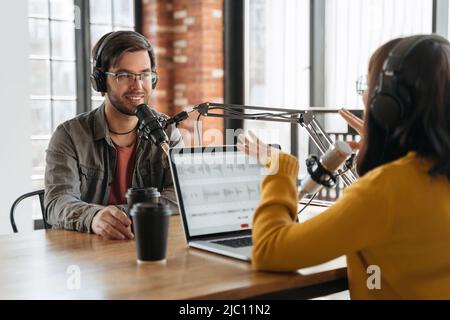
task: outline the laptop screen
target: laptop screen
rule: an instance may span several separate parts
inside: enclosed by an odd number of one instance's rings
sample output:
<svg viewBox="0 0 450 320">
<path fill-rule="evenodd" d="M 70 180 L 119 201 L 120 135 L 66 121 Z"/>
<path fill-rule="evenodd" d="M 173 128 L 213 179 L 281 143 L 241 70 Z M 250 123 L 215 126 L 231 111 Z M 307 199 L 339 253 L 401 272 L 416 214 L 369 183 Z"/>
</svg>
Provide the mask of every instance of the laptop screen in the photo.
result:
<svg viewBox="0 0 450 320">
<path fill-rule="evenodd" d="M 199 236 L 251 229 L 253 213 L 258 204 L 260 184 L 266 170 L 253 159 L 233 147 L 217 148 L 193 148 L 173 149 L 171 153 L 172 163 L 176 170 L 172 170 L 176 181 L 180 210 L 190 236 Z"/>
</svg>

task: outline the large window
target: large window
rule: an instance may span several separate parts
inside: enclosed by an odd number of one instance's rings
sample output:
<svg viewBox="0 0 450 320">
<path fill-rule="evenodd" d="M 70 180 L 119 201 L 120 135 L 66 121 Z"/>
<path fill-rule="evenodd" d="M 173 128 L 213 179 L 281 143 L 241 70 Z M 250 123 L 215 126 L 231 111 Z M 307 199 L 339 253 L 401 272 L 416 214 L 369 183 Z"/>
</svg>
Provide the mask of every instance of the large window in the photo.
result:
<svg viewBox="0 0 450 320">
<path fill-rule="evenodd" d="M 75 4 L 73 0 L 28 0 L 28 19 L 30 39 L 31 92 L 30 101 L 32 113 L 32 133 L 33 161 L 32 182 L 34 190 L 44 188 L 45 156 L 45 151 L 52 133 L 60 123 L 75 116 L 78 110 L 77 105 L 81 101 L 77 95 L 77 83 L 90 81 L 88 72 L 81 77 L 77 78 L 77 70 L 92 70 L 91 65 L 87 67 L 82 65 L 83 61 L 93 61 L 89 51 L 81 53 L 88 57 L 79 56 L 81 51 L 76 51 L 76 41 L 80 42 L 82 39 L 76 38 L 76 28 L 80 28 L 82 38 L 90 39 L 91 49 L 100 37 L 107 32 L 115 30 L 133 30 L 135 26 L 134 5 L 134 0 L 93 0 L 80 3 L 88 6 L 89 10 L 84 10 Z M 94 109 L 104 100 L 99 94 L 92 92 L 91 104 Z M 84 19 L 79 15 L 89 11 L 89 26 L 79 25 Z M 34 205 L 33 217 L 40 217 L 40 210 L 38 205 Z"/>
<path fill-rule="evenodd" d="M 402 36 L 432 32 L 432 18 L 433 0 L 326 0 L 325 43 L 325 106 L 331 107 L 345 106 L 363 108 L 362 101 L 355 91 L 355 82 L 358 76 L 367 73 L 368 61 L 374 50 L 382 44 L 391 39 Z"/>
<path fill-rule="evenodd" d="M 33 173 L 32 177 L 33 187 L 37 189 L 42 188 L 45 165 L 45 150 L 48 144 L 51 134 L 59 123 L 75 115 L 76 109 L 75 46 L 74 32 L 75 28 L 73 1 L 43 0 L 29 0 L 29 25 L 30 43 L 31 89 L 30 101 L 32 113 L 32 136 L 31 136 L 33 152 L 32 157 Z"/>
<path fill-rule="evenodd" d="M 373 52 L 382 44 L 393 38 L 417 34 L 432 33 L 433 11 L 433 0 L 325 0 L 325 81 L 324 86 L 325 100 L 325 107 L 332 108 L 344 107 L 358 109 L 364 109 L 362 99 L 355 91 L 355 82 L 358 77 L 367 73 L 369 59 Z M 338 115 L 328 115 L 323 121 L 326 132 L 341 133 L 347 132 L 347 126 Z"/>
<path fill-rule="evenodd" d="M 431 33 L 433 25 L 433 0 L 248 0 L 246 10 L 246 104 L 273 107 L 283 107 L 293 109 L 306 109 L 314 102 L 314 107 L 363 109 L 362 101 L 355 91 L 355 82 L 358 77 L 367 73 L 368 61 L 373 51 L 383 43 L 392 38 L 421 33 Z M 306 131 L 299 127 L 297 136 L 291 136 L 290 126 L 266 122 L 244 121 L 245 129 L 255 129 L 267 141 L 281 144 L 284 151 L 291 152 L 292 142 L 296 144 L 301 164 L 312 150 Z M 333 114 L 319 118 L 326 131 L 338 134 L 347 133 L 349 127 L 338 115 Z M 304 164 L 300 172 L 300 177 L 306 173 Z M 310 30 L 310 25 L 314 25 L 314 30 Z"/>
<path fill-rule="evenodd" d="M 296 109 L 302 109 L 309 106 L 309 0 L 247 0 L 246 6 L 246 105 Z M 282 149 L 288 152 L 291 150 L 290 131 L 290 125 L 255 121 L 244 121 L 244 128 L 253 130 L 260 134 L 264 140 L 281 144 Z"/>
</svg>

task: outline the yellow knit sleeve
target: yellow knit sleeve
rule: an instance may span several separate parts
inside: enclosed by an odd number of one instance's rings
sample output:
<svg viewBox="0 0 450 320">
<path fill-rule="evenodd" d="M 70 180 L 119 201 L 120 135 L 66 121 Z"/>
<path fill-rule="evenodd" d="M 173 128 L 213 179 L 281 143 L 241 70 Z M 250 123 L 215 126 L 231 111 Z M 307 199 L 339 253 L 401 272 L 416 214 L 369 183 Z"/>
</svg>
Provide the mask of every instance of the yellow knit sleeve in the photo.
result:
<svg viewBox="0 0 450 320">
<path fill-rule="evenodd" d="M 357 251 L 380 241 L 387 234 L 389 227 L 386 194 L 389 190 L 383 180 L 383 174 L 364 178 L 346 190 L 343 196 L 331 207 L 316 217 L 301 224 L 296 223 L 298 196 L 297 186 L 298 162 L 296 158 L 287 154 L 280 153 L 278 159 L 278 167 L 276 173 L 267 175 L 263 180 L 261 186 L 261 198 L 253 218 L 253 245 L 252 264 L 255 269 L 265 270 L 288 271 L 319 264 L 348 253 Z"/>
</svg>

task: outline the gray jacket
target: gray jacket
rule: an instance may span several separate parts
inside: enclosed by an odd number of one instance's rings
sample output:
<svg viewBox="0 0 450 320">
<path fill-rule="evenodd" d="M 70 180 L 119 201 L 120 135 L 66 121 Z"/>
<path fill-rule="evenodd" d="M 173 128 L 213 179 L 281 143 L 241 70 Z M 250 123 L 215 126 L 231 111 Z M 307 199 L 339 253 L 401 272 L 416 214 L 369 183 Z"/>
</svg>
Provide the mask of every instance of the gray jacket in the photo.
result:
<svg viewBox="0 0 450 320">
<path fill-rule="evenodd" d="M 116 150 L 110 137 L 105 118 L 105 109 L 104 104 L 97 109 L 80 115 L 58 126 L 49 143 L 46 156 L 45 185 L 45 212 L 48 223 L 53 227 L 92 233 L 91 224 L 94 216 L 101 209 L 94 204 L 108 205 L 108 199 L 116 165 Z M 139 139 L 136 149 L 136 162 L 132 180 L 132 187 L 156 187 L 161 193 L 161 197 L 171 208 L 174 213 L 179 213 L 168 160 L 163 151 L 150 141 Z M 170 140 L 170 146 L 183 146 L 182 138 L 178 129 L 172 125 L 167 128 L 166 132 Z M 119 206 L 123 211 L 127 212 L 126 203 Z"/>
</svg>

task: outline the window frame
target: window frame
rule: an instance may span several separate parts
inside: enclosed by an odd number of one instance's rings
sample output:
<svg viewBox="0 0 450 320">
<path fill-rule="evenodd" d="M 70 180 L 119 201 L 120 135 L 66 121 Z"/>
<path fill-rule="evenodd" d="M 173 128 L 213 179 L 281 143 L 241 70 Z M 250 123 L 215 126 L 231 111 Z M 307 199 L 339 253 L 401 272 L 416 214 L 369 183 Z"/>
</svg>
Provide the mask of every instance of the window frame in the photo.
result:
<svg viewBox="0 0 450 320">
<path fill-rule="evenodd" d="M 49 105 L 45 106 L 50 108 L 49 113 L 50 117 L 49 122 L 49 126 L 50 132 L 45 134 L 32 134 L 30 137 L 32 144 L 50 140 L 51 135 L 55 128 L 55 116 L 54 103 L 57 102 L 64 101 L 77 102 L 77 96 L 58 96 L 54 94 L 54 63 L 63 62 L 76 63 L 76 56 L 74 51 L 74 56 L 70 58 L 64 57 L 56 57 L 53 53 L 53 43 L 54 39 L 52 36 L 53 32 L 52 25 L 53 22 L 62 22 L 75 23 L 75 19 L 58 18 L 52 17 L 52 12 L 51 1 L 47 0 L 47 12 L 45 16 L 42 16 L 38 14 L 28 13 L 27 16 L 27 22 L 29 26 L 31 21 L 47 21 L 48 43 L 45 44 L 48 46 L 48 54 L 44 55 L 36 55 L 29 52 L 28 59 L 29 62 L 38 61 L 47 62 L 48 66 L 47 71 L 49 91 L 45 94 L 29 94 L 29 101 L 40 101 L 49 102 Z M 32 183 L 43 180 L 43 176 L 34 172 L 35 167 L 33 165 L 32 170 L 31 179 Z"/>
<path fill-rule="evenodd" d="M 50 134 L 41 135 L 33 135 L 29 138 L 33 141 L 49 141 L 55 128 L 54 118 L 53 101 L 57 101 L 69 100 L 75 102 L 76 106 L 74 116 L 92 110 L 92 95 L 90 79 L 90 75 L 92 71 L 91 64 L 91 40 L 90 1 L 96 0 L 73 0 L 74 11 L 74 21 L 75 26 L 74 31 L 75 50 L 73 59 L 66 59 L 56 58 L 52 56 L 52 21 L 68 21 L 70 20 L 52 18 L 51 13 L 51 0 L 47 0 L 48 10 L 48 17 L 30 14 L 27 17 L 27 23 L 33 20 L 44 20 L 48 21 L 48 40 L 49 52 L 48 56 L 29 55 L 29 61 L 48 61 L 49 65 L 49 95 L 30 95 L 29 100 L 44 101 L 50 101 Z M 52 79 L 53 79 L 52 61 L 69 61 L 75 63 L 75 96 L 65 97 L 58 97 L 54 100 Z M 138 33 L 142 31 L 142 0 L 133 0 L 134 28 Z M 43 178 L 41 174 L 36 174 L 32 173 L 31 178 L 32 182 L 37 184 L 42 183 Z M 33 214 L 35 229 L 42 225 L 42 218 L 38 215 Z M 113 7 L 114 0 L 109 0 Z M 119 25 L 112 23 L 113 28 Z"/>
</svg>

